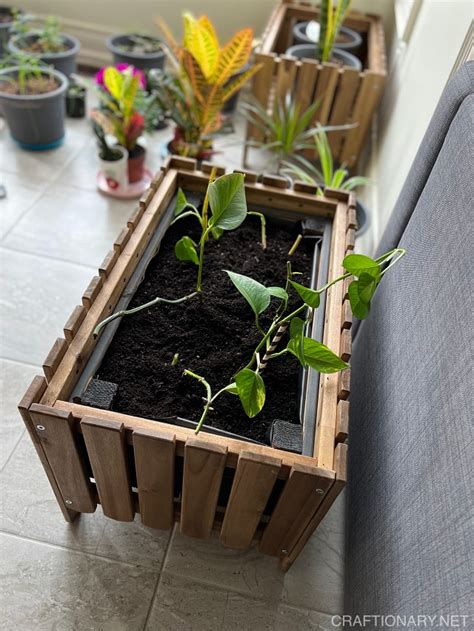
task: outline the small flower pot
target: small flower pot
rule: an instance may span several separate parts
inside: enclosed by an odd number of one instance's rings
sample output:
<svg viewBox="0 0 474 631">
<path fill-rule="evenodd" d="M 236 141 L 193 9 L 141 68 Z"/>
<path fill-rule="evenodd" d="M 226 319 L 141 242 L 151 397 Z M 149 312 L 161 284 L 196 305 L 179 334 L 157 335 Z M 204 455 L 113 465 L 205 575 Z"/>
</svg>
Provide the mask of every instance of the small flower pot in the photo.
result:
<svg viewBox="0 0 474 631">
<path fill-rule="evenodd" d="M 106 45 L 110 52 L 112 52 L 114 64 L 121 63 L 126 63 L 142 70 L 157 69 L 163 69 L 166 57 L 163 49 L 149 53 L 136 52 L 132 49 L 128 50 L 126 49 L 133 46 L 133 41 L 132 36 L 124 34 L 116 34 L 107 39 Z M 155 38 L 150 38 L 154 40 Z"/>
<path fill-rule="evenodd" d="M 357 31 L 343 26 L 341 27 L 337 38 L 336 39 L 335 47 L 340 50 L 347 50 L 354 54 L 359 50 L 363 42 L 361 35 Z M 299 44 L 312 44 L 316 43 L 316 40 L 309 37 L 307 33 L 307 28 L 310 23 L 309 21 L 305 21 L 296 23 L 293 29 L 294 45 Z"/>
<path fill-rule="evenodd" d="M 167 145 L 168 152 L 173 155 L 184 156 L 182 157 L 193 158 L 199 161 L 211 159 L 214 152 L 213 147 L 212 140 L 203 140 L 198 143 L 192 143 L 185 141 L 183 132 L 180 128 L 175 128 L 174 137 Z"/>
<path fill-rule="evenodd" d="M 0 8 L 0 56 L 3 56 L 7 48 L 7 44 L 10 37 L 12 23 L 14 18 L 13 13 L 14 9 L 9 6 L 2 5 Z"/>
<path fill-rule="evenodd" d="M 22 148 L 33 150 L 46 150 L 54 148 L 60 145 L 64 140 L 65 94 L 68 83 L 66 76 L 55 70 L 46 68 L 41 71 L 47 75 L 51 75 L 58 82 L 58 87 L 50 92 L 42 94 L 25 95 L 2 92 L 0 87 L 0 104 L 14 140 L 18 142 Z M 18 72 L 18 66 L 0 70 L 0 84 L 2 76 L 11 76 L 16 77 Z"/>
<path fill-rule="evenodd" d="M 128 184 L 128 153 L 125 148 L 118 145 L 112 148 L 121 154 L 117 160 L 105 160 L 98 156 L 100 170 L 104 175 L 110 189 L 118 192 L 126 188 Z"/>
<path fill-rule="evenodd" d="M 332 56 L 331 60 L 344 66 L 355 67 L 358 71 L 362 71 L 362 64 L 359 59 L 347 51 L 334 48 L 332 52 Z M 316 59 L 316 55 L 317 49 L 316 44 L 297 44 L 287 49 L 286 54 L 301 59 Z"/>
<path fill-rule="evenodd" d="M 146 152 L 145 148 L 137 144 L 134 149 L 129 152 L 128 161 L 128 182 L 131 184 L 138 182 L 143 178 L 145 169 L 145 162 Z"/>
<path fill-rule="evenodd" d="M 25 50 L 28 46 L 34 43 L 38 37 L 38 32 L 33 32 L 25 36 L 21 36 L 17 35 L 11 38 L 8 43 L 8 48 L 11 53 L 17 55 L 26 52 L 31 55 L 37 57 L 47 65 L 52 65 L 54 68 L 68 77 L 76 71 L 76 57 L 80 49 L 80 44 L 77 39 L 69 35 L 61 34 L 66 50 L 55 53 L 38 53 Z"/>
<path fill-rule="evenodd" d="M 84 118 L 86 111 L 86 89 L 82 87 L 75 85 L 68 90 L 66 94 L 66 113 L 69 118 Z"/>
</svg>

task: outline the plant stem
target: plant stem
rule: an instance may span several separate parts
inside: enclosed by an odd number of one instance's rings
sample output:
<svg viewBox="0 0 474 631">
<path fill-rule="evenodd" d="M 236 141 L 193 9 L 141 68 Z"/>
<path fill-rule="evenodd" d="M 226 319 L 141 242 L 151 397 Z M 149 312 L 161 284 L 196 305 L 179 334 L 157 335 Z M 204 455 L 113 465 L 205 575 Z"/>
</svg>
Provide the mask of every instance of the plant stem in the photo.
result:
<svg viewBox="0 0 474 631">
<path fill-rule="evenodd" d="M 216 167 L 213 167 L 211 171 L 207 188 L 203 204 L 201 223 L 202 227 L 202 233 L 200 241 L 199 263 L 196 290 L 198 293 L 202 293 L 202 279 L 204 256 L 205 243 L 209 234 L 210 230 L 208 226 L 208 217 L 209 195 L 209 187 L 215 179 L 216 171 Z"/>
<path fill-rule="evenodd" d="M 253 211 L 248 211 L 247 215 L 252 215 L 260 217 L 261 225 L 261 241 L 262 249 L 266 249 L 267 245 L 266 232 L 266 219 L 264 214 L 259 212 Z"/>
<path fill-rule="evenodd" d="M 293 256 L 297 249 L 300 244 L 301 240 L 303 239 L 303 235 L 301 234 L 299 234 L 295 240 L 293 244 L 288 252 L 288 256 Z"/>
<path fill-rule="evenodd" d="M 134 314 L 160 303 L 171 304 L 178 304 L 186 301 L 197 295 L 197 291 L 177 299 L 167 299 L 158 297 L 140 306 L 127 310 L 118 311 L 100 322 L 93 331 L 93 336 L 97 337 L 102 329 L 109 323 L 117 318 Z"/>
</svg>

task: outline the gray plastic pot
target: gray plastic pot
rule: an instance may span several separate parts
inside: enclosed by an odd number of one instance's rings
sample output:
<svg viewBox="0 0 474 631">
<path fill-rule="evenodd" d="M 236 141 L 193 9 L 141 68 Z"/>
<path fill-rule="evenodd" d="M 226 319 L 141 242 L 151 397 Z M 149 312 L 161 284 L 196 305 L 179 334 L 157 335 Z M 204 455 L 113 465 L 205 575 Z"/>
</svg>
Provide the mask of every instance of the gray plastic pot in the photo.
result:
<svg viewBox="0 0 474 631">
<path fill-rule="evenodd" d="M 10 129 L 12 137 L 22 148 L 37 151 L 52 149 L 62 144 L 64 138 L 65 94 L 68 84 L 67 77 L 56 70 L 45 68 L 43 72 L 54 77 L 60 84 L 58 88 L 49 93 L 37 95 L 22 95 L 10 94 L 0 91 L 0 107 Z M 18 66 L 0 70 L 0 84 L 2 76 L 17 76 Z"/>
<path fill-rule="evenodd" d="M 131 43 L 130 35 L 122 34 L 114 35 L 107 39 L 106 45 L 113 55 L 114 64 L 125 63 L 142 70 L 156 69 L 163 69 L 166 57 L 164 51 L 162 50 L 146 54 L 125 51 L 120 47 Z"/>
<path fill-rule="evenodd" d="M 13 20 L 13 16 L 12 11 L 14 10 L 12 7 L 4 5 L 0 5 L 0 17 L 12 17 L 11 21 L 0 21 L 0 56 L 2 56 L 7 48 L 7 43 L 10 37 L 11 28 Z"/>
<path fill-rule="evenodd" d="M 62 52 L 41 54 L 27 53 L 39 58 L 46 64 L 51 65 L 58 71 L 62 73 L 68 77 L 76 71 L 76 56 L 80 49 L 80 44 L 77 39 L 69 35 L 61 34 L 61 36 L 68 49 Z M 34 41 L 38 34 L 37 32 L 32 32 L 25 36 L 15 36 L 10 39 L 8 43 L 8 48 L 11 53 L 16 54 L 24 52 L 24 50 L 19 44 L 20 39 L 24 39 L 27 41 Z"/>
<path fill-rule="evenodd" d="M 287 49 L 286 54 L 287 55 L 296 57 L 300 59 L 316 59 L 316 44 L 298 44 Z M 359 71 L 362 71 L 362 64 L 359 59 L 347 51 L 334 48 L 332 52 L 332 58 L 343 65 L 355 68 Z"/>
<path fill-rule="evenodd" d="M 339 29 L 339 35 L 334 46 L 341 50 L 348 50 L 352 52 L 359 49 L 362 45 L 362 36 L 356 31 L 344 26 Z M 306 29 L 310 21 L 305 21 L 303 22 L 298 22 L 293 28 L 294 44 L 314 44 L 315 42 L 309 39 L 306 33 Z"/>
</svg>

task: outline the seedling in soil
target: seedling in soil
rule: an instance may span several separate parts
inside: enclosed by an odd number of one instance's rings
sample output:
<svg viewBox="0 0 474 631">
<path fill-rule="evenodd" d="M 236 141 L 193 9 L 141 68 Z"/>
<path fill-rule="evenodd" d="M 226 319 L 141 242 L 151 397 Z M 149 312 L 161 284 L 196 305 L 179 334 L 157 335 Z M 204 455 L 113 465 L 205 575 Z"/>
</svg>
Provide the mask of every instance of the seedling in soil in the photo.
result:
<svg viewBox="0 0 474 631">
<path fill-rule="evenodd" d="M 252 278 L 227 271 L 231 281 L 248 302 L 255 315 L 255 324 L 262 337 L 246 366 L 235 374 L 232 383 L 212 395 L 211 387 L 205 378 L 185 369 L 184 374 L 199 380 L 205 386 L 207 394 L 203 411 L 195 431 L 199 432 L 215 400 L 225 392 L 238 395 L 244 410 L 249 418 L 256 416 L 264 407 L 266 394 L 264 381 L 261 374 L 268 362 L 287 353 L 294 355 L 303 367 L 314 369 L 321 373 L 336 373 L 350 366 L 324 344 L 305 335 L 306 326 L 312 320 L 315 310 L 319 307 L 321 294 L 337 283 L 352 277 L 353 279 L 349 287 L 349 298 L 352 311 L 357 318 L 364 319 L 368 316 L 372 298 L 384 274 L 405 255 L 405 249 L 395 248 L 375 260 L 363 255 L 353 254 L 346 256 L 342 264 L 347 272 L 316 290 L 306 287 L 293 280 L 295 274 L 291 269 L 291 264 L 287 265 L 287 278 L 285 287 L 266 287 Z M 273 319 L 267 330 L 263 330 L 259 321 L 259 316 L 268 309 L 273 298 L 281 301 Z M 289 288 L 295 291 L 302 304 L 288 314 Z M 278 351 L 276 349 L 283 336 L 289 326 L 289 339 L 285 348 Z M 259 355 L 265 351 L 262 361 Z"/>
</svg>

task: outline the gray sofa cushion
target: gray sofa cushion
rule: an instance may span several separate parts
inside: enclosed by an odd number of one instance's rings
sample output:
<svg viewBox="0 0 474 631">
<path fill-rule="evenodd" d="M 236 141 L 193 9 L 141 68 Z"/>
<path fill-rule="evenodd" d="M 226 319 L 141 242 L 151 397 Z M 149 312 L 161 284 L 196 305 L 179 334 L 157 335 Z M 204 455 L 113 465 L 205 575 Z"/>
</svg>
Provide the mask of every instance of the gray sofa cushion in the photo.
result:
<svg viewBox="0 0 474 631">
<path fill-rule="evenodd" d="M 474 89 L 471 82 L 470 97 L 464 92 L 456 107 L 439 107 L 435 116 L 452 116 L 441 138 L 435 138 L 434 130 L 443 128 L 441 121 L 431 123 L 426 140 L 432 148 L 420 150 L 408 180 L 405 204 L 402 195 L 380 250 L 399 245 L 407 249 L 407 255 L 384 279 L 375 296 L 370 317 L 359 328 L 351 363 L 353 378 L 351 400 L 345 595 L 347 613 L 396 614 L 472 614 L 473 570 L 473 395 L 473 302 L 474 118 Z M 473 63 L 462 71 L 462 77 L 473 76 Z M 451 85 L 447 89 L 449 103 L 455 103 Z"/>
</svg>

